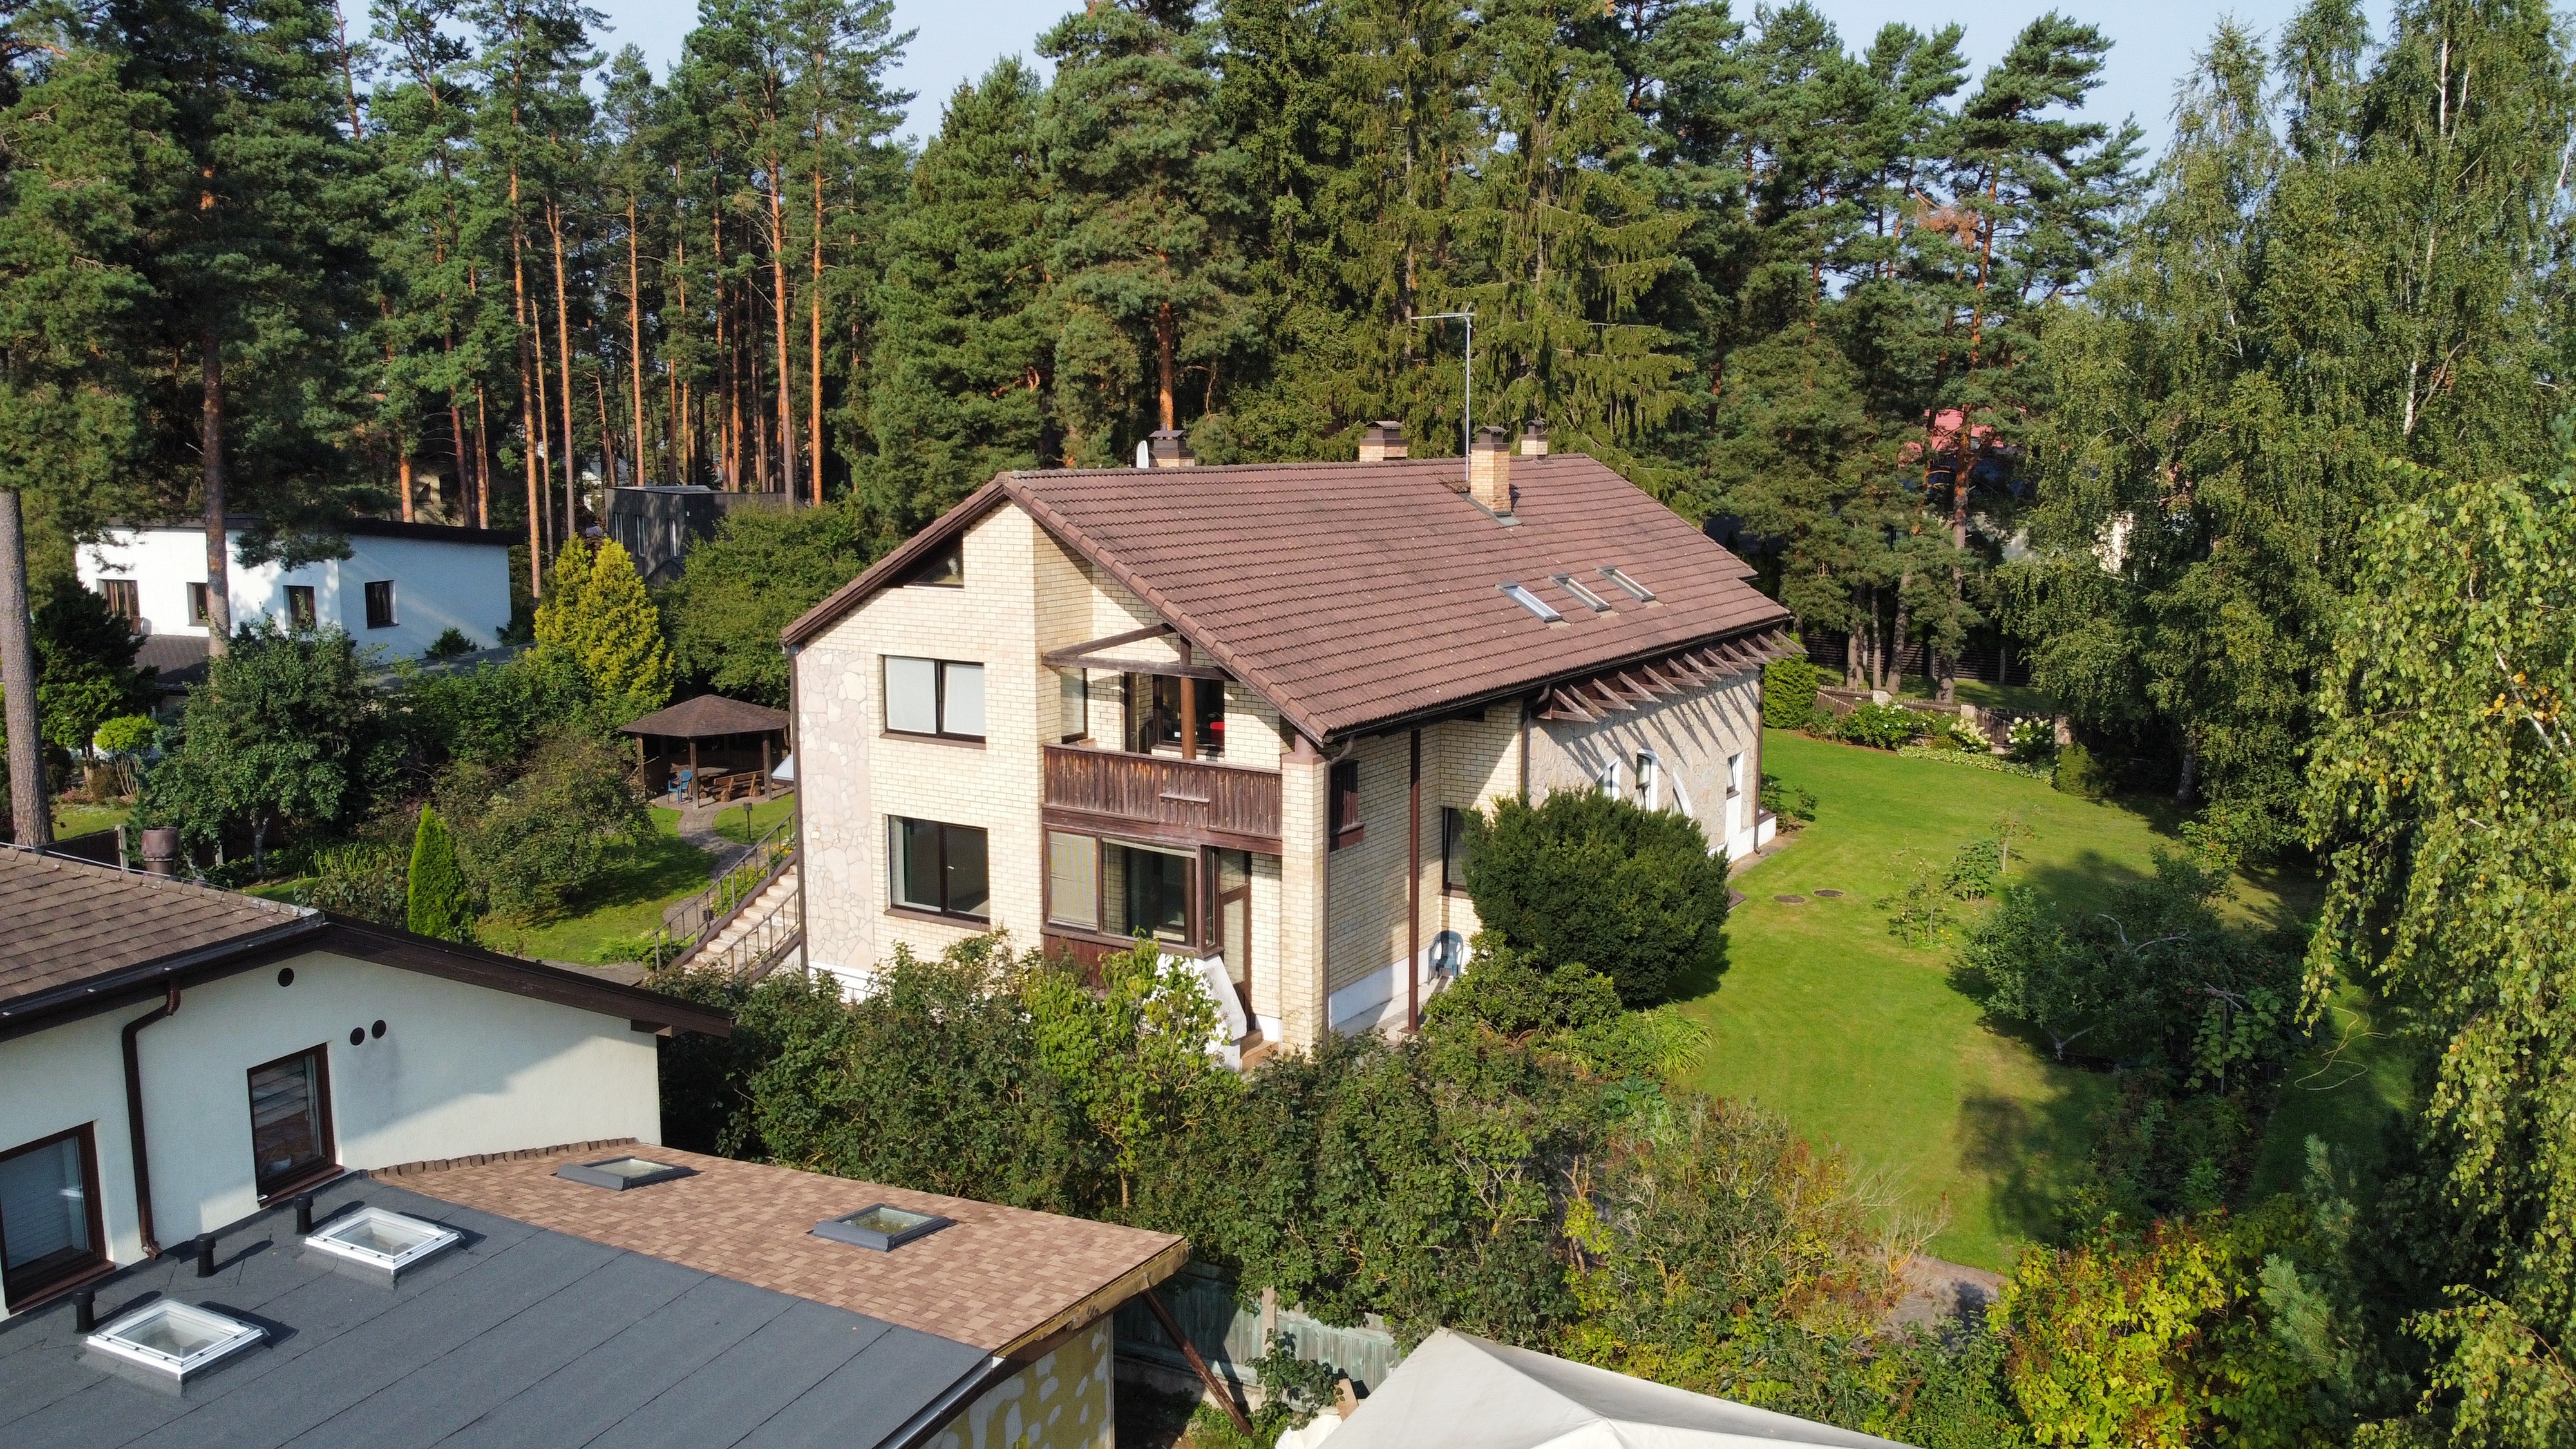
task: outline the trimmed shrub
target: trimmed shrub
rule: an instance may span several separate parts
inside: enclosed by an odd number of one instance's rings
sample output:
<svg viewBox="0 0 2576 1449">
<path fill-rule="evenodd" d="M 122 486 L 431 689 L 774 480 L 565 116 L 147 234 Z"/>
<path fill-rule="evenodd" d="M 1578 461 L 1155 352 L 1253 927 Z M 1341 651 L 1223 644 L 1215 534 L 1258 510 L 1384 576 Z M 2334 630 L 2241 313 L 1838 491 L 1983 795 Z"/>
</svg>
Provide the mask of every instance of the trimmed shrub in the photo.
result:
<svg viewBox="0 0 2576 1449">
<path fill-rule="evenodd" d="M 1491 819 L 1474 819 L 1466 879 L 1481 922 L 1509 945 L 1533 953 L 1546 968 L 1580 964 L 1611 978 L 1623 1003 L 1633 1007 L 1660 1003 L 1691 971 L 1718 965 L 1728 893 L 1725 856 L 1711 853 L 1698 822 L 1672 811 L 1648 811 L 1600 791 L 1557 791 L 1535 807 L 1514 799 L 1498 802 Z"/>
<path fill-rule="evenodd" d="M 1818 798 L 1811 791 L 1790 785 L 1777 776 L 1766 772 L 1760 778 L 1758 801 L 1760 808 L 1770 812 L 1783 821 L 1803 824 L 1814 821 Z"/>
<path fill-rule="evenodd" d="M 450 832 L 434 807 L 422 808 L 410 861 L 406 902 L 406 927 L 416 934 L 460 942 L 472 942 L 474 934 L 469 886 L 458 863 Z"/>
<path fill-rule="evenodd" d="M 2091 800 L 2102 800 L 2112 795 L 2114 782 L 2110 772 L 2100 764 L 2085 746 L 2078 742 L 2059 748 L 2052 778 L 2053 787 L 2058 791 Z"/>
<path fill-rule="evenodd" d="M 2034 717 L 2026 717 L 2015 721 L 2009 726 L 2006 754 L 2013 762 L 2023 764 L 2043 764 L 2053 759 L 2057 751 L 2054 726 L 2050 721 Z"/>
<path fill-rule="evenodd" d="M 1772 660 L 1764 667 L 1761 699 L 1763 722 L 1768 728 L 1797 729 L 1805 726 L 1815 706 L 1818 690 L 1824 673 L 1802 656 Z"/>
</svg>

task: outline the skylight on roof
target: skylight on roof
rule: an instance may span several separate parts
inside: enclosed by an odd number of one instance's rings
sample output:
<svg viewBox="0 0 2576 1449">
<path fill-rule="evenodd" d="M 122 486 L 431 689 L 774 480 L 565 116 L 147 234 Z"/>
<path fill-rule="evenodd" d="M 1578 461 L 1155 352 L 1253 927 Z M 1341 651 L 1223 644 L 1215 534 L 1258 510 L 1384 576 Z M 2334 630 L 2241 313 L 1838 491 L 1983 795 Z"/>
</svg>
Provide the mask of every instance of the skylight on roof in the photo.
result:
<svg viewBox="0 0 2576 1449">
<path fill-rule="evenodd" d="M 1656 597 L 1654 593 L 1615 566 L 1604 566 L 1599 571 L 1602 576 L 1641 602 L 1654 602 Z"/>
<path fill-rule="evenodd" d="M 1570 575 L 1561 573 L 1553 576 L 1553 581 L 1594 612 L 1609 612 L 1611 607 L 1609 603 L 1591 591 Z"/>
<path fill-rule="evenodd" d="M 952 1224 L 953 1220 L 878 1203 L 844 1216 L 816 1223 L 812 1235 L 880 1251 L 889 1251 Z"/>
<path fill-rule="evenodd" d="M 587 1185 L 618 1191 L 644 1187 L 696 1174 L 691 1168 L 632 1155 L 623 1155 L 586 1163 L 565 1163 L 556 1170 L 555 1176 Z"/>
<path fill-rule="evenodd" d="M 112 1321 L 83 1339 L 86 1348 L 120 1366 L 140 1370 L 175 1387 L 265 1338 L 265 1330 L 212 1310 L 168 1299 L 157 1300 Z"/>
<path fill-rule="evenodd" d="M 402 1273 L 462 1242 L 462 1234 L 438 1224 L 375 1207 L 362 1207 L 333 1219 L 303 1240 L 307 1252 L 381 1281 L 397 1280 Z"/>
<path fill-rule="evenodd" d="M 1507 582 L 1499 585 L 1501 591 L 1544 622 L 1552 624 L 1564 621 L 1559 612 L 1522 585 L 1516 582 Z"/>
</svg>

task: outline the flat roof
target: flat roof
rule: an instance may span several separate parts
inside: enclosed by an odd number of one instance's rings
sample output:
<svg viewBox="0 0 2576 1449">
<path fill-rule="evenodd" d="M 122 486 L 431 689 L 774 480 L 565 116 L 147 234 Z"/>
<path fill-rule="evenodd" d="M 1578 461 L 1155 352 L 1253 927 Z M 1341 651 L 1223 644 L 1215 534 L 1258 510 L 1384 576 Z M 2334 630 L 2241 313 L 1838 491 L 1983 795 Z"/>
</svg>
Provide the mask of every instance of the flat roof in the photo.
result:
<svg viewBox="0 0 2576 1449">
<path fill-rule="evenodd" d="M 96 1285 L 98 1322 L 157 1296 L 203 1306 L 267 1328 L 268 1340 L 171 1395 L 110 1375 L 84 1359 L 67 1299 L 0 1323 L 0 1440 L 17 1449 L 157 1443 L 239 1446 L 567 1446 L 591 1444 L 869 1449 L 974 1390 L 994 1360 L 985 1349 L 821 1302 L 353 1176 L 317 1191 L 316 1219 L 361 1202 L 463 1231 L 465 1244 L 383 1286 L 339 1274 L 304 1254 L 283 1208 L 219 1234 L 216 1276 L 195 1278 L 191 1259 L 175 1255 L 127 1269 Z"/>
<path fill-rule="evenodd" d="M 554 1176 L 564 1162 L 616 1154 L 559 1150 L 391 1169 L 379 1174 L 404 1189 L 871 1316 L 1006 1355 L 1093 1320 L 1187 1264 L 1188 1243 L 1174 1235 L 653 1146 L 636 1154 L 694 1169 L 694 1176 L 626 1192 L 605 1191 Z M 881 1203 L 952 1219 L 952 1225 L 885 1253 L 814 1237 L 813 1225 Z"/>
</svg>

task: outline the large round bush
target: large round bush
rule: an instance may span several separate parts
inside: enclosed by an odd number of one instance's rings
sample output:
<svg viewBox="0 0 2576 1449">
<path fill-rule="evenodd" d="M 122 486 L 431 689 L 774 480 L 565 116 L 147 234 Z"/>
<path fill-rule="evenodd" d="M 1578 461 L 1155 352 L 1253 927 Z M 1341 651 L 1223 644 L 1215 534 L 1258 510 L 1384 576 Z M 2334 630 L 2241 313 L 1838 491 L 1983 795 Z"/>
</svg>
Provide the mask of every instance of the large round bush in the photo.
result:
<svg viewBox="0 0 2576 1449">
<path fill-rule="evenodd" d="M 1482 925 L 1551 966 L 1581 964 L 1610 977 L 1626 1006 L 1646 1006 L 1667 999 L 1695 969 L 1718 965 L 1728 898 L 1725 857 L 1711 852 L 1697 822 L 1674 811 L 1649 811 L 1602 792 L 1556 791 L 1535 807 L 1514 799 L 1498 803 L 1490 819 L 1478 821 L 1465 873 Z"/>
</svg>

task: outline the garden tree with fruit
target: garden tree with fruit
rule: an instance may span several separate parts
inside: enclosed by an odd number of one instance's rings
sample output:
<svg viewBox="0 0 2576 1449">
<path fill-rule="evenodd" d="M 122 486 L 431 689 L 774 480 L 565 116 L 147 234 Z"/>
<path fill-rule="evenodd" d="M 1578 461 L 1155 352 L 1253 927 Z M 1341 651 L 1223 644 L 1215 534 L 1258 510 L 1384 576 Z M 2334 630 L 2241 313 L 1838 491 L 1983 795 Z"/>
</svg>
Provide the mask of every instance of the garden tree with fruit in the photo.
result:
<svg viewBox="0 0 2576 1449">
<path fill-rule="evenodd" d="M 457 859 L 482 909 L 522 922 L 559 910 L 597 875 L 612 849 L 640 838 L 653 828 L 646 807 L 627 781 L 628 758 L 611 740 L 583 721 L 552 727 L 526 756 L 498 765 L 463 759 L 440 775 L 432 800 L 451 827 Z"/>
<path fill-rule="evenodd" d="M 1648 810 L 1599 790 L 1559 790 L 1534 806 L 1515 799 L 1498 800 L 1489 814 L 1472 817 L 1465 879 L 1482 925 L 1501 940 L 1551 966 L 1582 965 L 1609 977 L 1628 1006 L 1651 1006 L 1668 999 L 1692 979 L 1720 968 L 1728 897 L 1725 853 L 1711 851 L 1697 821 L 1674 810 Z"/>
</svg>

